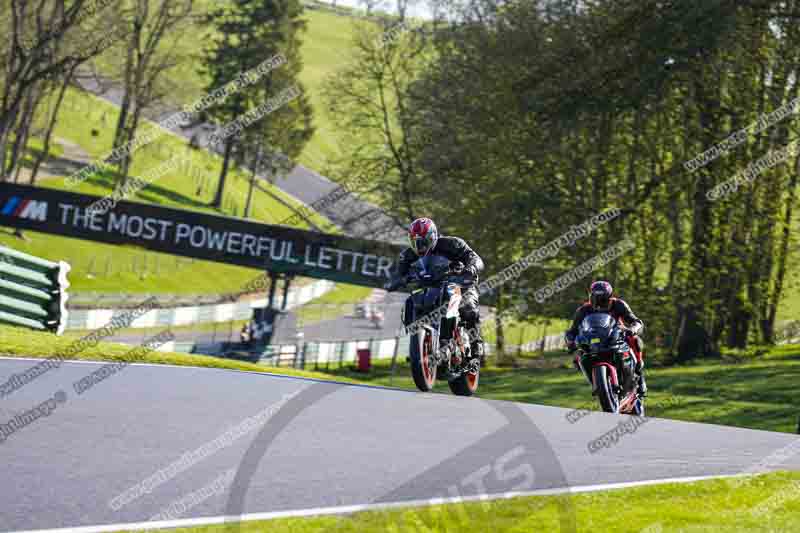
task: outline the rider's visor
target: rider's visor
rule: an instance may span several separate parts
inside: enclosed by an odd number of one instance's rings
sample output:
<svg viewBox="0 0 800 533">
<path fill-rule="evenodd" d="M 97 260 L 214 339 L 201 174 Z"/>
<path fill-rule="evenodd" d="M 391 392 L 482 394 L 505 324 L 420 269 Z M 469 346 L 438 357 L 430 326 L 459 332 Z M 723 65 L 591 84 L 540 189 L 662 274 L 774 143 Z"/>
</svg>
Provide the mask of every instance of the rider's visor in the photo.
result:
<svg viewBox="0 0 800 533">
<path fill-rule="evenodd" d="M 411 245 L 415 250 L 418 254 L 423 254 L 427 252 L 430 247 L 430 239 L 426 236 L 410 236 Z"/>
</svg>

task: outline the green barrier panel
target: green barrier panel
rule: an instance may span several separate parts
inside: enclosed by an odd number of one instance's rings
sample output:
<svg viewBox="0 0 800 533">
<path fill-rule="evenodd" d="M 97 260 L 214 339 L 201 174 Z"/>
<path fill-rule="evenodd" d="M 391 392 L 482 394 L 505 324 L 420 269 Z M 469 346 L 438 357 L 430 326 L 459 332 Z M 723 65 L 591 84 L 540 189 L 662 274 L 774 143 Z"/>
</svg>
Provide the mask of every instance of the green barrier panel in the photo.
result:
<svg viewBox="0 0 800 533">
<path fill-rule="evenodd" d="M 26 318 L 16 315 L 2 311 L 0 311 L 0 321 L 10 323 L 16 325 L 28 327 L 35 329 L 42 330 L 46 329 L 44 325 L 40 322 L 35 320 Z"/>
<path fill-rule="evenodd" d="M 35 300 L 44 303 L 42 304 L 51 302 L 53 298 L 48 292 L 17 283 L 1 279 L 0 280 L 0 294 L 10 294 L 16 297 L 30 301 Z"/>
<path fill-rule="evenodd" d="M 50 272 L 58 268 L 58 263 L 53 262 L 46 260 L 9 248 L 0 246 L 0 262 L 5 262 L 22 266 L 28 269 L 46 273 Z"/>
<path fill-rule="evenodd" d="M 46 320 L 48 317 L 48 311 L 40 305 L 35 304 L 0 294 L 0 307 L 7 311 L 16 311 L 22 314 L 22 316 L 28 316 L 32 318 L 41 318 Z"/>
<path fill-rule="evenodd" d="M 6 263 L 0 262 L 0 274 L 2 274 L 4 279 L 16 278 L 21 283 L 31 286 L 36 286 L 44 288 L 50 288 L 53 284 L 52 278 L 46 274 L 19 266 Z"/>
<path fill-rule="evenodd" d="M 49 261 L 5 247 L 0 246 L 0 322 L 42 330 L 50 330 L 60 335 L 66 327 L 68 314 L 66 307 L 69 283 L 66 277 L 71 267 L 66 263 Z"/>
</svg>

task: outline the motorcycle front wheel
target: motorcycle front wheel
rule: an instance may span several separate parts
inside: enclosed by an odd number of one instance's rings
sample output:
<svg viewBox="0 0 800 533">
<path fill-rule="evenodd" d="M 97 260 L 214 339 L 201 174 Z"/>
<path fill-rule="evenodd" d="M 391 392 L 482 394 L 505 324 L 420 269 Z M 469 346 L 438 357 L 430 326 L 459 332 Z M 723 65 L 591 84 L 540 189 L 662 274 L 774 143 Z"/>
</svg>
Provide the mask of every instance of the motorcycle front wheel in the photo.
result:
<svg viewBox="0 0 800 533">
<path fill-rule="evenodd" d="M 465 373 L 455 379 L 448 381 L 449 386 L 453 394 L 461 396 L 472 396 L 477 390 L 479 378 L 479 371 L 472 373 Z"/>
<path fill-rule="evenodd" d="M 613 387 L 611 376 L 608 369 L 605 365 L 598 365 L 593 368 L 593 379 L 598 398 L 601 408 L 604 412 L 615 413 L 619 413 L 619 401 Z"/>
<path fill-rule="evenodd" d="M 409 354 L 412 377 L 418 389 L 423 392 L 430 392 L 433 388 L 435 384 L 437 372 L 437 366 L 432 351 L 432 339 L 429 331 L 424 330 L 421 332 L 411 335 L 410 339 Z"/>
</svg>

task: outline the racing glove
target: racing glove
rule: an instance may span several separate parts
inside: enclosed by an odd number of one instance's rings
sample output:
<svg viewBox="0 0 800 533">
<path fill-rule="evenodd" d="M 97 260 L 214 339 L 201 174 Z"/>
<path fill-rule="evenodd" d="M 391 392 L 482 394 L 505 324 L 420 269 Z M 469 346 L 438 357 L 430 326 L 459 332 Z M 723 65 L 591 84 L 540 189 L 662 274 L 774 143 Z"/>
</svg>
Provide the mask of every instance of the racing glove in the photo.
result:
<svg viewBox="0 0 800 533">
<path fill-rule="evenodd" d="M 575 352 L 576 350 L 577 352 L 577 347 L 576 343 L 572 342 L 567 344 L 567 350 L 570 354 Z"/>
<path fill-rule="evenodd" d="M 465 269 L 465 265 L 460 261 L 452 261 L 450 264 L 450 272 L 454 274 L 460 274 L 464 273 Z"/>
<path fill-rule="evenodd" d="M 574 338 L 569 338 L 571 337 L 567 336 L 566 335 L 565 340 L 567 347 L 567 352 L 571 354 L 577 350 L 577 345 Z"/>
</svg>

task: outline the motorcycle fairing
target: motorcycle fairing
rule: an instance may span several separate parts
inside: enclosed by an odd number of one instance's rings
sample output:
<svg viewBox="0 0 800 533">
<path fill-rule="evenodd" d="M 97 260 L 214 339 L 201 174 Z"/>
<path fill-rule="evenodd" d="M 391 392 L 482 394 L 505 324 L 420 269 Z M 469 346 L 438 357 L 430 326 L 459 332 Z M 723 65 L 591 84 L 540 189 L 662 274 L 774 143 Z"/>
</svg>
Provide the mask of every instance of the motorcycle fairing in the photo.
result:
<svg viewBox="0 0 800 533">
<path fill-rule="evenodd" d="M 585 317 L 579 326 L 578 334 L 576 338 L 577 344 L 587 345 L 590 353 L 594 354 L 611 351 L 618 351 L 624 353 L 629 351 L 629 347 L 619 329 L 616 321 L 609 313 L 593 313 Z"/>
<path fill-rule="evenodd" d="M 597 362 L 592 367 L 603 366 L 607 367 L 611 377 L 612 385 L 616 387 L 619 386 L 618 374 L 616 366 L 608 362 Z M 592 373 L 592 381 L 593 393 L 597 391 L 597 385 L 594 381 L 594 373 Z"/>
</svg>

